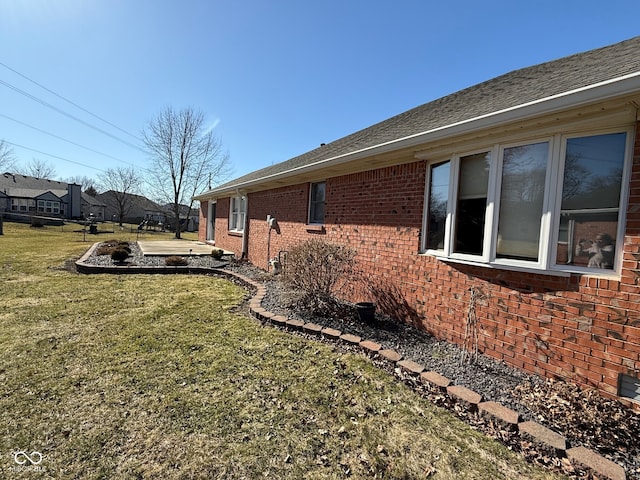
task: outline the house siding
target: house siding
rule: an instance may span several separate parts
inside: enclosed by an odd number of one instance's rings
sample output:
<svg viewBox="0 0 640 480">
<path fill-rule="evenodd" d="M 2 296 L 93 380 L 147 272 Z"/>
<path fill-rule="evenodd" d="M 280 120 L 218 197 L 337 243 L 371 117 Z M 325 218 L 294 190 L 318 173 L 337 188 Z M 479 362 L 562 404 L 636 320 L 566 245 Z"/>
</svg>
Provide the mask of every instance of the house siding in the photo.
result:
<svg viewBox="0 0 640 480">
<path fill-rule="evenodd" d="M 325 225 L 322 232 L 310 230 L 306 224 L 309 194 L 308 183 L 248 194 L 248 259 L 261 268 L 268 268 L 268 259 L 304 240 L 319 235 L 330 242 L 348 245 L 357 250 L 359 262 L 367 280 L 346 295 L 348 300 L 375 300 L 383 310 L 401 320 L 415 324 L 439 338 L 460 344 L 464 344 L 466 322 L 472 289 L 480 294 L 476 308 L 480 351 L 517 368 L 544 376 L 562 378 L 584 386 L 594 386 L 607 395 L 617 396 L 621 372 L 637 378 L 640 367 L 640 142 L 639 123 L 636 133 L 627 212 L 621 276 L 616 280 L 586 275 L 559 276 L 445 262 L 420 253 L 427 162 L 417 161 L 326 179 Z M 240 253 L 243 239 L 228 233 L 229 198 L 217 199 L 216 245 Z M 267 214 L 277 217 L 279 229 L 270 232 L 266 220 Z M 200 236 L 203 240 L 206 232 L 201 229 Z M 201 203 L 206 214 L 206 202 Z"/>
</svg>

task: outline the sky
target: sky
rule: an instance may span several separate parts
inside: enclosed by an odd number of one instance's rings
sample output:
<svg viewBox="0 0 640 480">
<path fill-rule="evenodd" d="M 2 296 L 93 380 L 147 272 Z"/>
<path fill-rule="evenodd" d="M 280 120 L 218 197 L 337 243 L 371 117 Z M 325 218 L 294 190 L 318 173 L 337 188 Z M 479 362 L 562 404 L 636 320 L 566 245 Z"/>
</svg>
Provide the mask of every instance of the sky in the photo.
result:
<svg viewBox="0 0 640 480">
<path fill-rule="evenodd" d="M 0 138 L 9 144 L 20 166 L 37 159 L 55 168 L 55 180 L 83 176 L 96 179 L 109 168 L 132 166 L 144 173 L 150 162 L 140 137 L 148 124 L 166 108 L 200 110 L 231 159 L 232 178 L 294 157 L 417 106 L 511 71 L 611 44 L 640 35 L 640 3 L 636 0 L 445 1 L 409 0 L 0 0 Z"/>
</svg>

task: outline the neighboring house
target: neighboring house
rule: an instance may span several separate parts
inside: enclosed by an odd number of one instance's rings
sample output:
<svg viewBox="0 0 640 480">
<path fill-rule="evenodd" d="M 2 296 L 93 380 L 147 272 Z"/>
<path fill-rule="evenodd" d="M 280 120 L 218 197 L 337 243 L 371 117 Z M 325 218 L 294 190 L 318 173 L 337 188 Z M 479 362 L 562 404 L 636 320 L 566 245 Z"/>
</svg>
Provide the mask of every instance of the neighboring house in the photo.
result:
<svg viewBox="0 0 640 480">
<path fill-rule="evenodd" d="M 65 218 L 81 218 L 81 189 L 80 185 L 16 174 L 8 172 L 0 175 L 0 212 L 6 212 L 8 216 L 14 215 L 16 218 L 34 216 Z"/>
<path fill-rule="evenodd" d="M 145 220 L 147 220 L 157 224 L 165 222 L 168 212 L 162 207 L 145 197 L 140 195 L 117 192 L 110 190 L 95 196 L 97 200 L 106 205 L 105 210 L 105 219 L 110 220 L 114 218 L 118 222 L 120 215 L 120 210 L 118 197 L 124 195 L 125 200 L 124 205 L 126 206 L 123 219 L 123 222 L 130 223 L 140 223 Z"/>
<path fill-rule="evenodd" d="M 525 371 L 591 386 L 633 405 L 640 406 L 640 232 L 640 36 L 618 44 L 518 70 L 423 105 L 284 162 L 248 174 L 196 196 L 201 202 L 199 236 L 268 270 L 268 259 L 304 240 L 317 237 L 356 248 L 358 261 L 368 280 L 349 300 L 374 300 L 390 314 L 419 325 L 437 337 L 463 345 L 477 332 L 479 350 Z M 467 331 L 467 316 L 474 308 L 478 319 L 476 330 Z M 266 217 L 276 217 L 279 229 L 270 229 Z"/>
<path fill-rule="evenodd" d="M 190 210 L 189 205 L 180 204 L 180 208 L 179 215 L 183 226 L 182 231 L 194 232 L 199 230 L 199 207 L 198 202 L 194 202 L 194 205 Z M 173 230 L 174 206 L 173 204 L 166 204 L 162 207 L 167 211 L 167 228 Z"/>
<path fill-rule="evenodd" d="M 105 213 L 106 205 L 95 197 L 84 192 L 83 191 L 82 196 L 81 209 L 83 218 L 89 218 L 92 216 L 96 220 L 101 222 L 104 221 L 111 221 L 115 219 L 111 218 L 106 218 Z"/>
</svg>

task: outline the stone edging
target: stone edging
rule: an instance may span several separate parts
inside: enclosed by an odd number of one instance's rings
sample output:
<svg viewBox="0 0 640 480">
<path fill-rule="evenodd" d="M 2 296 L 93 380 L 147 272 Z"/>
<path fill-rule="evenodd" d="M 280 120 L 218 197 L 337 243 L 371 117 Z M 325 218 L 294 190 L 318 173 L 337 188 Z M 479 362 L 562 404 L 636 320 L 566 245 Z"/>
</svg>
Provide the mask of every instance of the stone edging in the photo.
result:
<svg viewBox="0 0 640 480">
<path fill-rule="evenodd" d="M 168 266 L 102 266 L 85 263 L 100 243 L 95 243 L 76 263 L 77 272 L 88 274 L 93 273 L 127 274 L 142 273 L 211 273 L 238 281 L 246 287 L 254 289 L 255 293 L 249 301 L 249 309 L 252 316 L 263 323 L 268 323 L 295 331 L 299 331 L 358 346 L 365 352 L 389 362 L 408 374 L 418 378 L 420 382 L 441 391 L 467 411 L 476 412 L 495 421 L 504 427 L 538 444 L 551 454 L 561 458 L 566 457 L 611 480 L 626 480 L 626 473 L 623 467 L 592 450 L 582 446 L 569 448 L 566 438 L 536 422 L 530 421 L 521 421 L 519 413 L 496 402 L 484 401 L 481 395 L 463 386 L 453 385 L 451 380 L 433 371 L 426 371 L 425 367 L 409 359 L 405 359 L 395 350 L 385 349 L 378 343 L 331 328 L 325 328 L 319 325 L 285 317 L 268 311 L 261 306 L 266 293 L 266 286 L 245 276 L 228 270 L 208 267 Z"/>
</svg>

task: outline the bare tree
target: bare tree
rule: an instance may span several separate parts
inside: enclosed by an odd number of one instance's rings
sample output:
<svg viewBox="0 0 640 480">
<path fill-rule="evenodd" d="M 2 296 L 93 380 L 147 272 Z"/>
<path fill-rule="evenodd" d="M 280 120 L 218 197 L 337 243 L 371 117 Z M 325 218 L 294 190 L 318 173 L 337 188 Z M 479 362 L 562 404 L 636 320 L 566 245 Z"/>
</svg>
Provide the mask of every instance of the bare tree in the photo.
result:
<svg viewBox="0 0 640 480">
<path fill-rule="evenodd" d="M 86 191 L 92 188 L 94 192 L 95 190 L 96 181 L 92 178 L 85 176 L 80 176 L 78 175 L 67 178 L 66 183 L 73 183 L 81 185 L 82 192 L 88 192 Z"/>
<path fill-rule="evenodd" d="M 0 140 L 0 173 L 4 173 L 5 171 L 14 170 L 15 168 L 15 159 L 13 150 L 4 140 Z"/>
<path fill-rule="evenodd" d="M 212 182 L 217 183 L 228 177 L 230 173 L 228 152 L 223 151 L 221 142 L 213 133 L 211 128 L 206 128 L 204 114 L 189 107 L 176 112 L 170 106 L 149 123 L 143 134 L 143 138 L 151 156 L 151 165 L 148 171 L 148 183 L 154 196 L 171 205 L 175 223 L 175 237 L 180 238 L 180 221 L 182 205 L 186 205 L 187 223 L 193 204 L 193 197 Z"/>
<path fill-rule="evenodd" d="M 41 179 L 52 179 L 56 174 L 55 166 L 52 164 L 46 161 L 34 158 L 29 162 L 27 163 L 25 167 L 17 167 L 16 172 L 22 175 L 35 177 Z"/>
<path fill-rule="evenodd" d="M 122 226 L 123 220 L 132 208 L 132 194 L 137 194 L 141 180 L 136 170 L 132 167 L 117 167 L 108 170 L 99 176 L 100 185 L 104 193 L 108 193 L 104 199 L 105 203 L 111 208 L 115 210 L 118 217 L 119 225 Z"/>
</svg>

